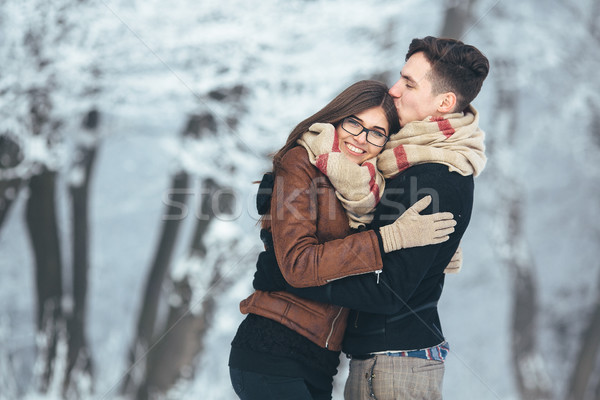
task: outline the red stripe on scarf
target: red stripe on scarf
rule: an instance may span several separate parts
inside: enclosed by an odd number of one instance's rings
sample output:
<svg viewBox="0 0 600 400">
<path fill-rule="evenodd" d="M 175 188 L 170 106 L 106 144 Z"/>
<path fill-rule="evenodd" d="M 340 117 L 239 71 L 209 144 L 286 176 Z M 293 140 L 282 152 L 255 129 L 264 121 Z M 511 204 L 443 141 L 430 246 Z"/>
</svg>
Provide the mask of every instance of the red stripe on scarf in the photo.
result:
<svg viewBox="0 0 600 400">
<path fill-rule="evenodd" d="M 380 195 L 379 187 L 376 182 L 376 173 L 374 165 L 370 163 L 366 163 L 365 165 L 366 165 L 369 171 L 371 178 L 369 183 L 370 187 L 370 192 L 373 193 L 375 200 L 376 205 L 379 202 L 380 198 L 379 193 Z"/>
<path fill-rule="evenodd" d="M 407 155 L 402 144 L 393 149 L 393 153 L 395 157 L 397 166 L 399 171 L 400 172 L 406 169 L 410 166 L 407 159 Z"/>
<path fill-rule="evenodd" d="M 337 130 L 336 128 L 334 131 L 334 139 L 332 147 L 332 152 L 341 152 L 339 146 L 339 140 Z"/>
<path fill-rule="evenodd" d="M 316 160 L 316 166 L 321 172 L 327 176 L 327 167 L 328 159 L 328 155 L 327 153 L 325 154 L 319 155 Z"/>
<path fill-rule="evenodd" d="M 428 348 L 424 350 L 426 350 L 426 355 L 427 359 L 428 359 L 432 360 L 433 358 L 431 351 L 432 350 Z"/>
<path fill-rule="evenodd" d="M 450 121 L 441 117 L 435 117 L 431 119 L 438 122 L 438 127 L 442 133 L 447 139 L 455 133 L 455 130 L 451 125 Z"/>
</svg>

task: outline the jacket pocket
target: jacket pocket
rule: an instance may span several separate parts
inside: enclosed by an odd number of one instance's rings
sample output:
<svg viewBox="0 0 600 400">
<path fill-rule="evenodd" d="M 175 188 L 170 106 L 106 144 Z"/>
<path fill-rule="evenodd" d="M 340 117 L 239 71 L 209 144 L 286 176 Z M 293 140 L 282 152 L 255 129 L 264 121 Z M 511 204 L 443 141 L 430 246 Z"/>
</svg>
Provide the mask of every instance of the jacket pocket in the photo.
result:
<svg viewBox="0 0 600 400">
<path fill-rule="evenodd" d="M 322 318 L 327 316 L 327 312 L 324 311 L 329 307 L 324 307 L 322 303 L 315 302 L 311 300 L 304 299 L 300 299 L 286 292 L 270 292 L 271 297 L 287 303 L 289 304 L 288 311 L 294 308 L 298 308 L 301 314 L 305 314 L 312 315 Z"/>
<path fill-rule="evenodd" d="M 435 360 L 421 360 L 425 363 L 422 365 L 413 367 L 412 370 L 415 373 L 421 373 L 435 371 L 443 371 L 445 367 L 445 366 L 444 362 Z"/>
</svg>

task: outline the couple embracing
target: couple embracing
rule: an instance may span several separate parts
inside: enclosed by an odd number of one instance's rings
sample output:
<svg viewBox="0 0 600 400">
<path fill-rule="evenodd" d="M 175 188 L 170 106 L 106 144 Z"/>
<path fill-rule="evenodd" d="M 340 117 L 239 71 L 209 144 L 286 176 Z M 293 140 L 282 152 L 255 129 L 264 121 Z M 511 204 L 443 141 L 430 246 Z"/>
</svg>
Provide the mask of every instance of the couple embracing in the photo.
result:
<svg viewBox="0 0 600 400">
<path fill-rule="evenodd" d="M 473 203 L 473 177 L 479 175 L 485 164 L 483 132 L 478 127 L 478 112 L 469 104 L 478 94 L 489 70 L 488 60 L 478 49 L 456 40 L 428 37 L 411 41 L 400 79 L 389 89 L 377 81 L 362 81 L 351 85 L 317 113 L 298 124 L 273 159 L 273 172 L 264 176 L 257 204 L 263 216 L 261 234 L 265 247 L 258 260 L 254 283 L 255 292 L 239 305 L 246 317 L 233 338 L 229 364 L 233 389 L 242 400 L 331 399 L 333 377 L 337 371 L 341 350 L 352 360 L 344 394 L 345 399 L 441 399 L 444 363 L 449 347 L 443 335 L 437 308 L 446 273 L 458 270 L 462 261 L 459 244 L 469 222 Z"/>
</svg>

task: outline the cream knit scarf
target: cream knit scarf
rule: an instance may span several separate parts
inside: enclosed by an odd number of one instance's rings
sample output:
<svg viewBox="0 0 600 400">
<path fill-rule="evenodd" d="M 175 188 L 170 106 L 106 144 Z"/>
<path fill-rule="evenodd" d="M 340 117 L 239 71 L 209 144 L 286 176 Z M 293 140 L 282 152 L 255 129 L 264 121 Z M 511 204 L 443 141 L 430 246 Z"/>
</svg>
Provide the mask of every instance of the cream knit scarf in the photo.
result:
<svg viewBox="0 0 600 400">
<path fill-rule="evenodd" d="M 422 121 L 417 121 L 406 124 L 398 133 L 392 135 L 383 152 L 378 155 L 377 168 L 382 172 L 385 178 L 393 177 L 411 166 L 426 163 L 437 163 L 447 165 L 451 172 L 457 172 L 464 176 L 472 175 L 476 176 L 480 174 L 486 163 L 484 140 L 484 132 L 478 128 L 479 114 L 471 105 L 464 113 L 458 113 L 448 114 L 441 117 L 429 117 Z"/>
<path fill-rule="evenodd" d="M 385 182 L 383 177 L 376 168 L 376 158 L 368 160 L 359 165 L 351 161 L 340 151 L 338 136 L 332 124 L 315 123 L 309 129 L 297 142 L 307 150 L 311 164 L 315 165 L 321 172 L 327 176 L 335 189 L 336 196 L 345 209 L 349 219 L 349 226 L 356 229 L 371 222 L 373 217 L 373 212 L 380 199 L 380 194 L 384 189 Z"/>
<path fill-rule="evenodd" d="M 385 178 L 394 177 L 411 166 L 427 163 L 437 163 L 447 165 L 450 171 L 466 176 L 471 175 L 477 176 L 484 168 L 486 161 L 484 141 L 484 133 L 478 127 L 479 114 L 472 106 L 463 113 L 448 114 L 441 117 L 429 117 L 424 120 L 408 123 L 398 133 L 393 134 L 383 150 L 376 159 L 370 159 L 359 165 L 351 161 L 340 151 L 337 133 L 331 124 L 313 124 L 298 142 L 307 150 L 310 162 L 329 178 L 336 191 L 336 195 L 346 210 L 351 228 L 363 226 L 372 221 L 374 208 L 378 203 L 385 186 Z"/>
</svg>

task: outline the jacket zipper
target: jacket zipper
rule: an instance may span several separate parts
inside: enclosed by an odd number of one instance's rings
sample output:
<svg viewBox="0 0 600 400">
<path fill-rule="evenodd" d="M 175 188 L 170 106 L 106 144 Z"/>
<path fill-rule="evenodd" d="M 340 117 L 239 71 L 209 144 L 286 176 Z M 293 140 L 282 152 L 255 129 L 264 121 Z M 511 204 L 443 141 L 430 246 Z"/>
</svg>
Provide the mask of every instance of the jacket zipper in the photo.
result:
<svg viewBox="0 0 600 400">
<path fill-rule="evenodd" d="M 341 306 L 338 312 L 338 313 L 332 322 L 330 331 L 328 336 L 327 337 L 325 345 L 325 348 L 329 349 L 329 341 L 333 333 L 335 326 L 335 324 L 343 310 L 343 309 Z"/>
<path fill-rule="evenodd" d="M 342 279 L 353 276 L 362 275 L 369 273 L 370 272 L 361 272 L 363 273 L 350 274 L 343 276 L 326 280 L 327 284 L 328 283 L 332 282 L 336 280 Z M 377 279 L 377 284 L 379 284 L 379 274 L 383 271 L 381 270 L 377 270 L 375 271 L 371 271 L 376 275 Z"/>
</svg>

